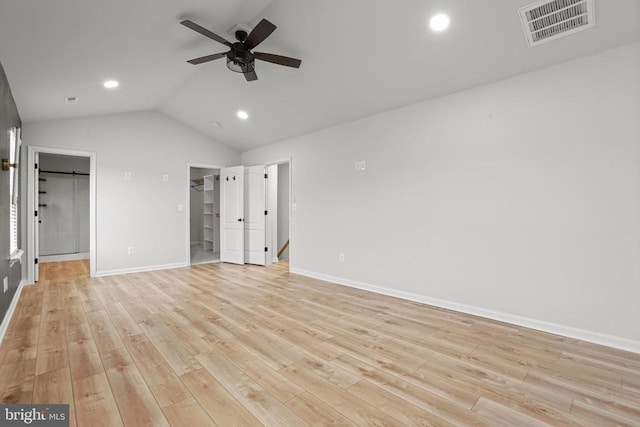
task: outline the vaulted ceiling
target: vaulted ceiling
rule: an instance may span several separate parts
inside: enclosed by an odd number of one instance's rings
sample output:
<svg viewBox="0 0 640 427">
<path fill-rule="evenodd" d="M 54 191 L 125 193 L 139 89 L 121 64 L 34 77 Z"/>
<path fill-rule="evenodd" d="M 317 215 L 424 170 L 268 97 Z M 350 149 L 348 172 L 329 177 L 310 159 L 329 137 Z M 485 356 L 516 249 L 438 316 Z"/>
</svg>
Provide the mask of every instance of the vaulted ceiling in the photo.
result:
<svg viewBox="0 0 640 427">
<path fill-rule="evenodd" d="M 596 27 L 531 49 L 526 45 L 517 10 L 532 0 L 319 0 L 0 0 L 0 60 L 6 71 L 22 120 L 28 122 L 151 109 L 157 109 L 214 139 L 241 151 L 420 101 L 473 87 L 640 40 L 640 0 L 596 0 Z M 188 18 L 230 40 L 234 40 L 231 30 L 238 24 L 250 29 L 263 17 L 279 27 L 261 46 L 259 50 L 303 59 L 300 70 L 257 61 L 258 81 L 250 82 L 227 69 L 224 59 L 194 66 L 185 62 L 189 59 L 226 50 L 223 46 L 178 24 Z M 446 12 L 451 18 L 451 27 L 442 33 L 435 33 L 428 28 L 428 19 L 437 12 Z M 114 90 L 105 90 L 101 83 L 108 78 L 118 79 L 120 86 Z M 247 121 L 238 120 L 235 113 L 242 108 L 251 115 Z M 79 103 L 66 106 L 64 98 L 78 96 Z"/>
</svg>

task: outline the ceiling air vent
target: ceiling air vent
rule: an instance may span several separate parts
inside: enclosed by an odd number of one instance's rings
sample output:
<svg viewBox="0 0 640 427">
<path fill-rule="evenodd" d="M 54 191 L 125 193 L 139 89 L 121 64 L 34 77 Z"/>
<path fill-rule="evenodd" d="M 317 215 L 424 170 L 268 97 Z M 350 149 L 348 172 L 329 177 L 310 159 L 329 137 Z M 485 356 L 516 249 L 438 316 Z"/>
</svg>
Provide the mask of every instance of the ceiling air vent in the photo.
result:
<svg viewBox="0 0 640 427">
<path fill-rule="evenodd" d="M 65 97 L 65 104 L 71 104 L 71 105 L 79 103 L 78 102 L 78 97 L 70 96 L 72 97 Z"/>
<path fill-rule="evenodd" d="M 528 45 L 531 47 L 590 28 L 595 24 L 594 7 L 594 0 L 549 0 L 539 1 L 519 9 L 519 13 Z"/>
</svg>

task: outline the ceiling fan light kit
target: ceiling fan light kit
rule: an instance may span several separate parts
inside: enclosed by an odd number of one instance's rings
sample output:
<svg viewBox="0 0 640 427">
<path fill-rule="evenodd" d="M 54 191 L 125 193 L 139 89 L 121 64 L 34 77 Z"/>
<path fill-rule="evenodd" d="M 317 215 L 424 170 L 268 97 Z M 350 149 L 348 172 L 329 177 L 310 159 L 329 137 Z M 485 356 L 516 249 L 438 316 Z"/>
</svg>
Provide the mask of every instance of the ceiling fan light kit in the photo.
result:
<svg viewBox="0 0 640 427">
<path fill-rule="evenodd" d="M 250 33 L 243 30 L 239 30 L 235 32 L 236 42 L 232 43 L 220 36 L 189 20 L 182 21 L 181 24 L 217 42 L 229 47 L 230 51 L 205 56 L 193 59 L 186 62 L 196 65 L 226 57 L 227 68 L 235 72 L 242 73 L 247 81 L 253 81 L 258 79 L 255 69 L 255 60 L 257 59 L 276 64 L 295 68 L 299 68 L 301 64 L 301 60 L 284 56 L 260 52 L 252 52 L 252 50 L 265 40 L 277 27 L 266 19 L 262 19 Z"/>
<path fill-rule="evenodd" d="M 238 30 L 235 34 L 238 42 L 232 44 L 231 49 L 226 55 L 227 59 L 227 68 L 235 72 L 242 73 L 249 73 L 255 70 L 255 57 L 245 46 L 243 42 L 247 39 L 248 35 L 244 30 Z"/>
</svg>

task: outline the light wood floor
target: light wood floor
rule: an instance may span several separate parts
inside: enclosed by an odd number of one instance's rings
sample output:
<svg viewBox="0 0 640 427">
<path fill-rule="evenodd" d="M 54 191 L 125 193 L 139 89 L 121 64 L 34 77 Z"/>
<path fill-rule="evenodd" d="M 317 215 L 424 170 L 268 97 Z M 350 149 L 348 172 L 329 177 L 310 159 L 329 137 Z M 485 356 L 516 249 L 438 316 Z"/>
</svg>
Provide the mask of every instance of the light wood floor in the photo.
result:
<svg viewBox="0 0 640 427">
<path fill-rule="evenodd" d="M 47 262 L 39 264 L 39 281 L 42 282 L 47 283 L 52 280 L 56 281 L 65 281 L 74 279 L 89 278 L 90 276 L 90 264 L 88 259 L 82 260 L 65 261 L 55 262 Z"/>
<path fill-rule="evenodd" d="M 504 425 L 509 426 L 550 425 L 573 426 L 640 425 L 640 355 L 629 353 L 335 285 L 291 274 L 285 262 L 269 268 L 212 264 L 169 270 L 92 279 L 78 278 L 67 280 L 49 278 L 25 289 L 0 351 L 0 392 L 1 402 L 70 403 L 73 425 L 86 426 L 300 426 Z"/>
</svg>

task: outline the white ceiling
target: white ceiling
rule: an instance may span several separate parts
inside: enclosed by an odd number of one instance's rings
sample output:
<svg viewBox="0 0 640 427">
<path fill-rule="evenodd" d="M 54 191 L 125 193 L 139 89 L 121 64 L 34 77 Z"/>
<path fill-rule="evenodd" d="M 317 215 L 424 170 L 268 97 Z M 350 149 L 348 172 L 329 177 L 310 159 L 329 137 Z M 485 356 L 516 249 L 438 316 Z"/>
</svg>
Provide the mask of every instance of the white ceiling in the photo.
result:
<svg viewBox="0 0 640 427">
<path fill-rule="evenodd" d="M 420 101 L 469 88 L 640 40 L 640 0 L 596 0 L 596 27 L 534 48 L 528 48 L 519 22 L 518 9 L 532 0 L 173 0 L 0 0 L 0 60 L 6 72 L 23 121 L 27 122 L 149 109 L 157 109 L 197 130 L 241 151 Z M 237 24 L 253 27 L 264 16 L 279 27 L 257 50 L 300 58 L 304 62 L 298 70 L 257 61 L 258 82 L 246 82 L 242 75 L 227 70 L 224 59 L 196 66 L 186 63 L 187 59 L 228 50 L 223 46 L 178 24 L 181 19 L 190 19 L 232 41 L 231 29 Z M 432 14 L 444 11 L 451 16 L 451 26 L 445 33 L 433 34 L 426 23 Z M 117 78 L 122 86 L 110 92 L 100 86 L 106 78 Z M 234 114 L 242 107 L 252 116 L 245 122 L 239 121 Z M 64 97 L 79 96 L 78 105 L 64 105 Z"/>
</svg>

